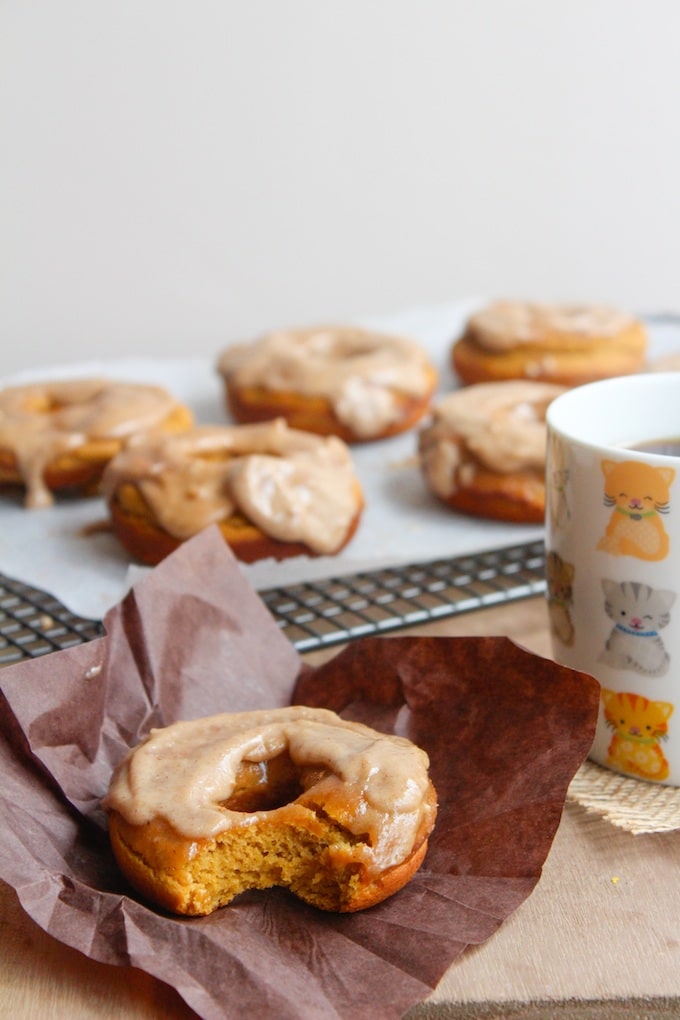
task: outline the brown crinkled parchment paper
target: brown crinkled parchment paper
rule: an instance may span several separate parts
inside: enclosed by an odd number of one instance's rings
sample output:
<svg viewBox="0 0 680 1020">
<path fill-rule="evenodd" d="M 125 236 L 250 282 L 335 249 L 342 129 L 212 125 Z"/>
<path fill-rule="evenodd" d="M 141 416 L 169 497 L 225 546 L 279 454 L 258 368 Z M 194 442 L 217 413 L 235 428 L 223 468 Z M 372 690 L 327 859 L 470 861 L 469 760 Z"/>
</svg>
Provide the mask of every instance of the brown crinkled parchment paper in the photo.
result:
<svg viewBox="0 0 680 1020">
<path fill-rule="evenodd" d="M 0 671 L 1 706 L 0 876 L 15 889 L 26 912 L 51 935 L 94 959 L 110 964 L 137 966 L 169 984 L 206 1020 L 252 1015 L 287 1020 L 397 1018 L 429 994 L 465 946 L 485 941 L 534 889 L 560 819 L 568 785 L 591 745 L 600 689 L 593 679 L 530 653 L 504 638 L 380 638 L 357 641 L 320 668 L 305 667 L 246 580 L 215 528 L 210 528 L 165 560 L 106 616 L 106 638 Z M 216 712 L 285 705 L 293 701 L 328 706 L 380 728 L 405 734 L 427 749 L 439 798 L 439 815 L 424 866 L 405 889 L 373 909 L 353 915 L 323 914 L 281 891 L 248 894 L 207 918 L 172 918 L 140 902 L 117 871 L 110 852 L 100 803 L 115 763 L 152 727 Z"/>
</svg>

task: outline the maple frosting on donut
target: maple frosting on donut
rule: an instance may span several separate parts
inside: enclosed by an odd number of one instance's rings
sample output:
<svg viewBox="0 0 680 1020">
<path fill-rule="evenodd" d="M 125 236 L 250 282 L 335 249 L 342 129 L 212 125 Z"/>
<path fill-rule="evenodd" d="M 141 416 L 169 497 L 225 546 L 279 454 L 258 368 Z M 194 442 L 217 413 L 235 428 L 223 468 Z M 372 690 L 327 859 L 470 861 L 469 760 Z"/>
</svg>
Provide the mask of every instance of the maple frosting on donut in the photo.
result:
<svg viewBox="0 0 680 1020">
<path fill-rule="evenodd" d="M 496 301 L 471 315 L 461 337 L 453 343 L 451 354 L 454 369 L 465 384 L 523 378 L 569 386 L 637 371 L 643 367 L 648 337 L 642 324 L 629 314 L 604 305 L 572 304 L 545 304 L 516 301 Z"/>
<path fill-rule="evenodd" d="M 355 910 L 379 901 L 408 881 L 421 862 L 436 813 L 436 798 L 429 778 L 427 753 L 405 738 L 384 734 L 359 723 L 344 721 L 331 710 L 294 706 L 241 713 L 224 713 L 155 730 L 123 759 L 115 772 L 102 806 L 108 811 L 113 849 L 124 873 L 152 900 L 180 913 L 206 913 L 225 904 L 241 891 L 281 884 L 322 909 Z"/>
<path fill-rule="evenodd" d="M 524 380 L 494 383 L 479 383 L 454 391 L 438 403 L 433 410 L 432 421 L 419 434 L 419 453 L 422 472 L 429 487 L 437 496 L 455 508 L 480 515 L 522 520 L 541 520 L 544 512 L 546 447 L 547 435 L 545 417 L 548 404 L 563 391 L 564 387 Z"/>
<path fill-rule="evenodd" d="M 190 411 L 162 387 L 94 378 L 53 381 L 9 387 L 0 392 L 0 483 L 24 484 L 26 491 L 26 505 L 30 507 L 49 506 L 53 501 L 52 492 L 57 489 L 96 483 L 105 464 L 131 436 L 143 431 L 157 428 L 172 431 L 188 427 L 194 421 Z"/>
<path fill-rule="evenodd" d="M 599 305 L 570 305 L 566 304 L 546 305 L 524 302 L 499 301 L 472 315 L 468 324 L 480 344 L 494 350 L 505 350 L 518 343 L 529 344 L 553 339 L 556 344 L 577 343 L 579 338 L 613 338 L 636 323 L 631 316 L 610 307 Z"/>
<path fill-rule="evenodd" d="M 436 383 L 436 372 L 425 352 L 412 340 L 355 327 L 320 327 L 272 332 L 250 343 L 233 345 L 222 352 L 217 367 L 225 382 L 230 410 L 237 421 L 260 420 L 277 412 L 287 417 L 290 424 L 325 434 L 337 434 L 349 442 L 381 438 L 412 426 L 424 413 Z"/>
<path fill-rule="evenodd" d="M 290 542 L 297 553 L 303 546 L 314 555 L 334 554 L 350 539 L 364 503 L 348 447 L 336 437 L 321 437 L 289 428 L 282 419 L 266 423 L 241 426 L 197 426 L 183 433 L 129 444 L 108 466 L 102 481 L 103 492 L 113 513 L 114 529 L 132 519 L 125 516 L 126 498 L 133 489 L 138 502 L 141 498 L 146 517 L 175 546 L 213 523 L 223 527 L 237 557 L 242 558 L 239 539 L 247 521 L 261 533 L 282 546 Z M 137 549 L 130 550 L 146 563 L 155 559 L 153 547 L 148 558 Z M 270 556 L 278 553 L 271 544 L 265 550 Z M 240 523 L 230 528 L 236 514 Z"/>
</svg>

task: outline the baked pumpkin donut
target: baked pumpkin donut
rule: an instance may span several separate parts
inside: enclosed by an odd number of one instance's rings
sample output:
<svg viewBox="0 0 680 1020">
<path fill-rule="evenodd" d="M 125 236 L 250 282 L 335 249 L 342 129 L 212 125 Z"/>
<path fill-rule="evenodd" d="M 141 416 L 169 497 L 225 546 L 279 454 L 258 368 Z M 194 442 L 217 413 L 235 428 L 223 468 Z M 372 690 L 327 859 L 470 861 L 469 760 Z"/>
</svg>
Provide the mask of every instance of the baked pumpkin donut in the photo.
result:
<svg viewBox="0 0 680 1020">
<path fill-rule="evenodd" d="M 367 908 L 391 896 L 408 882 L 423 862 L 436 815 L 436 795 L 428 774 L 428 758 L 424 751 L 405 738 L 380 733 L 362 724 L 345 721 L 330 710 L 294 706 L 286 708 L 212 716 L 152 731 L 118 766 L 104 802 L 114 857 L 131 884 L 147 899 L 179 915 L 205 915 L 229 903 L 242 892 L 281 886 L 321 910 L 351 912 Z"/>
<path fill-rule="evenodd" d="M 497 301 L 473 314 L 469 319 L 462 336 L 453 343 L 451 354 L 453 368 L 463 384 L 520 379 L 548 382 L 569 387 L 601 379 L 638 372 L 643 368 L 647 344 L 647 334 L 642 324 L 631 316 L 608 307 L 593 305 L 555 305 L 513 301 Z"/>
<path fill-rule="evenodd" d="M 192 412 L 161 387 L 100 379 L 75 379 L 8 387 L 0 392 L 0 486 L 24 486 L 26 507 L 51 506 L 54 492 L 69 489 L 90 493 L 95 490 L 107 463 L 132 436 L 142 431 L 158 429 L 167 433 L 184 430 L 193 424 Z"/>
<path fill-rule="evenodd" d="M 547 431 L 545 420 L 547 405 L 565 389 L 551 384 L 519 380 L 496 383 L 474 384 L 451 393 L 434 406 L 432 420 L 419 434 L 419 461 L 426 484 L 437 497 L 453 509 L 473 516 L 520 523 L 543 523 L 545 511 L 545 476 Z"/>
<path fill-rule="evenodd" d="M 218 362 L 218 370 L 223 379 L 228 410 L 236 421 L 243 423 L 265 421 L 281 415 L 293 427 L 323 435 L 336 435 L 348 443 L 383 439 L 410 429 L 424 416 L 437 382 L 437 373 L 425 352 L 412 340 L 349 326 L 312 328 L 272 332 L 251 343 L 231 346 L 224 351 Z"/>
<path fill-rule="evenodd" d="M 158 436 L 130 444 L 108 464 L 102 483 L 114 534 L 135 559 L 150 566 L 156 564 L 187 539 L 211 524 L 217 524 L 236 557 L 246 563 L 269 557 L 280 559 L 301 555 L 333 555 L 340 551 L 355 533 L 363 507 L 363 497 L 347 445 L 335 437 L 321 437 L 289 428 L 282 418 L 272 422 L 242 426 L 198 426 L 174 436 Z"/>
</svg>

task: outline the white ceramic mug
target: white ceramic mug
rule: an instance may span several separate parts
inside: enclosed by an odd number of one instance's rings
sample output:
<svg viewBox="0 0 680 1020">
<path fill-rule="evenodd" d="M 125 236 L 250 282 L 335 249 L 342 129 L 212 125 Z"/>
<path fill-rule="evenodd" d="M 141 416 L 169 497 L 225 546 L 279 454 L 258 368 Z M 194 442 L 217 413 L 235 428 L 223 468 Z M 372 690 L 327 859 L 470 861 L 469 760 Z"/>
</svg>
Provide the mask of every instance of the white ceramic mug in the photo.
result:
<svg viewBox="0 0 680 1020">
<path fill-rule="evenodd" d="M 602 686 L 600 716 L 590 758 L 618 772 L 657 783 L 680 787 L 680 440 L 680 372 L 628 376 L 576 387 L 559 396 L 547 409 L 548 445 L 546 476 L 546 575 L 553 654 L 556 661 L 596 676 Z M 664 452 L 655 452 L 662 442 Z"/>
</svg>

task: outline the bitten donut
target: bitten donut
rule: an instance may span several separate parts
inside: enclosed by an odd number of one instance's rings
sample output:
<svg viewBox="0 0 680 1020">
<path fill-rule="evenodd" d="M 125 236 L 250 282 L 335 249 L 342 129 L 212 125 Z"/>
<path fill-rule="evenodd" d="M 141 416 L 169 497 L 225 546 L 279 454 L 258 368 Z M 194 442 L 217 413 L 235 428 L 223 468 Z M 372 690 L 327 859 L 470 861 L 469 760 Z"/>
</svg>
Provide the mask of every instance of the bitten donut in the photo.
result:
<svg viewBox="0 0 680 1020">
<path fill-rule="evenodd" d="M 172 912 L 189 915 L 209 914 L 245 891 L 281 886 L 321 910 L 351 912 L 370 907 L 395 893 L 409 881 L 423 862 L 436 815 L 436 794 L 429 778 L 427 753 L 405 738 L 382 734 L 362 724 L 344 721 L 331 710 L 295 707 L 217 715 L 156 730 L 125 757 L 115 773 L 103 805 L 108 813 L 112 850 L 121 870 L 141 895 Z"/>
<path fill-rule="evenodd" d="M 150 566 L 157 563 L 187 539 L 211 524 L 217 524 L 236 557 L 246 563 L 269 557 L 280 559 L 298 555 L 333 555 L 341 550 L 355 533 L 363 508 L 363 497 L 348 447 L 336 437 L 321 437 L 289 428 L 281 418 L 269 423 L 240 426 L 197 426 L 180 434 L 131 443 L 107 465 L 101 484 L 109 510 L 112 530 L 126 550 L 137 560 Z"/>
<path fill-rule="evenodd" d="M 454 391 L 435 405 L 431 422 L 419 433 L 419 460 L 425 481 L 434 494 L 453 509 L 474 516 L 521 523 L 543 523 L 545 509 L 545 477 L 547 433 L 545 418 L 548 405 L 565 388 L 549 384 L 521 380 L 498 383 L 476 384 Z"/>
<path fill-rule="evenodd" d="M 335 435 L 350 443 L 383 439 L 412 428 L 424 416 L 437 381 L 437 373 L 424 351 L 412 340 L 353 327 L 320 327 L 270 333 L 251 343 L 231 346 L 219 357 L 218 368 L 224 383 L 228 410 L 237 422 L 255 422 L 281 416 L 293 427 L 324 435 Z"/>
<path fill-rule="evenodd" d="M 463 384 L 520 379 L 548 382 L 570 387 L 595 380 L 638 372 L 643 368 L 647 344 L 647 335 L 643 325 L 631 316 L 607 307 L 591 305 L 553 305 L 514 301 L 498 301 L 471 315 L 461 337 L 453 343 L 451 354 L 453 367 Z"/>
<path fill-rule="evenodd" d="M 106 464 L 135 433 L 156 429 L 166 432 L 180 431 L 193 425 L 192 412 L 161 387 L 100 379 L 77 379 L 8 387 L 0 392 L 0 486 L 24 486 L 26 507 L 51 506 L 54 492 L 68 489 L 91 493 L 95 490 Z"/>
</svg>

